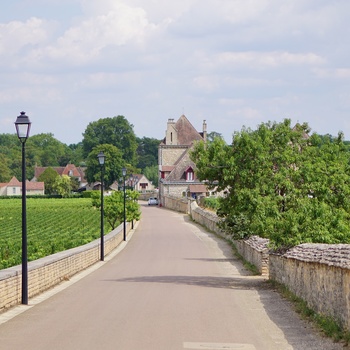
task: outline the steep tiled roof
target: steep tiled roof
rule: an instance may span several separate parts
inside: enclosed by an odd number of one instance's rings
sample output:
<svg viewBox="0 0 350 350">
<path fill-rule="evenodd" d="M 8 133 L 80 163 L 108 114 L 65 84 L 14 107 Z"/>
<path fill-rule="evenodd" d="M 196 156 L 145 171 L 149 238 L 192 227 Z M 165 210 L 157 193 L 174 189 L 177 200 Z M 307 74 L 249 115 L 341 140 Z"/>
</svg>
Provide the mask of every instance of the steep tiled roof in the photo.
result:
<svg viewBox="0 0 350 350">
<path fill-rule="evenodd" d="M 44 190 L 44 182 L 38 182 L 30 181 L 26 180 L 26 189 L 29 190 Z M 0 187 L 22 187 L 22 182 L 19 181 L 16 177 L 12 177 L 12 178 L 9 183 L 0 184 Z M 2 186 L 3 185 L 5 186 Z"/>
<path fill-rule="evenodd" d="M 19 180 L 15 177 L 12 177 L 12 178 L 8 184 L 6 185 L 8 186 L 17 187 L 22 186 L 22 183 L 18 181 Z"/>
<path fill-rule="evenodd" d="M 175 127 L 178 133 L 178 144 L 181 145 L 190 145 L 195 141 L 199 140 L 198 141 L 203 139 L 199 132 L 197 131 L 196 130 L 186 117 L 185 115 L 182 115 L 178 120 L 175 125 Z"/>
</svg>

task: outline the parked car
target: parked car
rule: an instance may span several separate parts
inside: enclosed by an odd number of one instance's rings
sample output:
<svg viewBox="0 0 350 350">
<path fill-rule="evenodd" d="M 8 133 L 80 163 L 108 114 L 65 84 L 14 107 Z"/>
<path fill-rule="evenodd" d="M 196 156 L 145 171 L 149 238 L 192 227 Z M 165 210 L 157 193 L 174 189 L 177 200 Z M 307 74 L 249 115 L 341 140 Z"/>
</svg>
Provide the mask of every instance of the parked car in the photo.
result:
<svg viewBox="0 0 350 350">
<path fill-rule="evenodd" d="M 158 199 L 155 197 L 150 197 L 148 201 L 148 205 L 158 205 Z"/>
</svg>

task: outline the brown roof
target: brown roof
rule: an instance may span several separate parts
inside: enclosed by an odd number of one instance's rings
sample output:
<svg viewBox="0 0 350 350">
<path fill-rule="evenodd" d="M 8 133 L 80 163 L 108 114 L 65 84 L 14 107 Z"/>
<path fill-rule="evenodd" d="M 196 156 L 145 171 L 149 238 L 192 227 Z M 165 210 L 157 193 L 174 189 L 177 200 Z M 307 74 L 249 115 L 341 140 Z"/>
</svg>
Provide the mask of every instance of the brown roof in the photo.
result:
<svg viewBox="0 0 350 350">
<path fill-rule="evenodd" d="M 44 190 L 44 182 L 34 182 L 26 180 L 26 190 Z M 22 187 L 22 182 L 19 181 L 16 177 L 12 177 L 12 178 L 9 183 L 3 185 L 10 187 Z M 5 186 L 0 186 L 0 187 L 4 187 Z"/>
<path fill-rule="evenodd" d="M 68 164 L 64 167 L 51 167 L 54 170 L 61 176 L 64 175 L 69 175 L 69 172 L 72 171 L 72 176 L 77 177 L 81 177 L 83 180 L 85 177 L 85 173 L 83 168 L 81 167 L 77 167 L 73 164 Z M 50 167 L 39 167 L 36 166 L 34 170 L 34 175 L 37 180 L 41 174 L 47 169 Z"/>
<path fill-rule="evenodd" d="M 26 190 L 44 190 L 44 182 L 36 182 L 28 181 L 27 179 L 26 184 Z"/>
<path fill-rule="evenodd" d="M 6 185 L 8 186 L 12 186 L 17 187 L 22 186 L 22 183 L 18 181 L 19 180 L 15 177 L 12 177 L 12 178 L 8 184 Z"/>
<path fill-rule="evenodd" d="M 185 115 L 182 115 L 178 120 L 175 125 L 175 127 L 178 133 L 178 144 L 181 145 L 190 145 L 195 141 L 203 140 L 202 136 L 196 130 L 190 122 L 186 117 Z"/>
<path fill-rule="evenodd" d="M 207 191 L 207 187 L 205 185 L 199 184 L 192 184 L 194 185 L 189 185 L 189 189 L 191 193 L 206 193 Z"/>
</svg>

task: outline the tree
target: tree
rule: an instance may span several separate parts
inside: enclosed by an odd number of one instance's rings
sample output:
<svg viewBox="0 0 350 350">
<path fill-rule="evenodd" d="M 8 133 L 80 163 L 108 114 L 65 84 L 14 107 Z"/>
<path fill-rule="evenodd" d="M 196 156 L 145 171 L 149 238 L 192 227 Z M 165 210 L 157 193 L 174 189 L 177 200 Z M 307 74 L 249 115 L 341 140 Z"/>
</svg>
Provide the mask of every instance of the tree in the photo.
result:
<svg viewBox="0 0 350 350">
<path fill-rule="evenodd" d="M 67 175 L 63 175 L 57 177 L 53 186 L 53 189 L 55 192 L 63 197 L 67 197 L 70 195 L 72 188 L 71 184 L 71 180 L 69 176 Z"/>
<path fill-rule="evenodd" d="M 126 162 L 136 167 L 137 161 L 137 153 L 136 155 L 137 144 L 136 137 L 133 130 L 133 125 L 129 123 L 124 116 L 119 115 L 119 116 L 111 118 L 104 118 L 94 122 L 89 123 L 83 135 L 83 142 L 82 140 L 84 155 L 85 157 L 89 155 L 92 150 L 99 145 L 105 144 L 109 144 L 114 146 L 120 150 L 122 150 L 122 157 Z"/>
<path fill-rule="evenodd" d="M 125 164 L 124 160 L 122 158 L 122 153 L 119 149 L 112 145 L 108 144 L 103 144 L 95 147 L 90 153 L 87 159 L 87 165 L 86 176 L 89 183 L 100 181 L 101 177 L 101 167 L 99 164 L 97 156 L 100 151 L 104 152 L 105 157 L 104 174 L 104 182 L 107 189 L 114 181 L 121 179 L 122 173 L 122 169 Z"/>
<path fill-rule="evenodd" d="M 55 193 L 56 180 L 59 176 L 58 174 L 53 168 L 49 167 L 38 177 L 38 181 L 41 181 L 45 183 L 45 194 L 49 194 L 50 195 Z"/>
<path fill-rule="evenodd" d="M 154 186 L 157 187 L 158 187 L 158 181 L 159 177 L 158 175 L 159 173 L 158 166 L 156 165 L 152 166 L 150 166 L 146 167 L 143 171 L 143 173 L 149 181 L 151 181 Z"/>
<path fill-rule="evenodd" d="M 213 131 L 207 134 L 207 141 L 209 142 L 213 142 L 215 138 L 223 138 L 221 133 L 220 133 Z"/>
<path fill-rule="evenodd" d="M 337 139 L 321 138 L 315 134 L 309 137 L 310 129 L 307 124 L 297 125 L 292 129 L 289 119 L 281 123 L 270 123 L 261 124 L 256 131 L 244 128 L 234 134 L 232 146 L 226 147 L 216 139 L 210 145 L 197 144 L 192 154 L 192 158 L 196 163 L 198 170 L 197 174 L 201 180 L 209 180 L 210 185 L 218 182 L 220 188 L 226 190 L 226 196 L 220 199 L 218 214 L 223 218 L 222 227 L 236 238 L 244 238 L 254 234 L 270 239 L 272 246 L 285 249 L 304 242 L 333 243 L 350 243 L 350 201 L 349 154 L 339 134 Z"/>
<path fill-rule="evenodd" d="M 11 171 L 8 165 L 8 163 L 7 159 L 4 155 L 0 153 L 0 182 L 6 182 L 10 181 L 11 177 Z"/>
<path fill-rule="evenodd" d="M 64 166 L 70 161 L 70 157 L 71 151 L 68 146 L 54 138 L 53 133 L 43 133 L 34 135 L 28 139 L 27 144 L 28 142 L 27 148 L 34 154 L 33 158 L 36 160 L 33 162 L 45 167 L 52 166 Z"/>
<path fill-rule="evenodd" d="M 104 197 L 104 216 L 113 231 L 123 220 L 124 218 L 124 191 L 113 191 L 111 195 Z M 139 205 L 136 200 L 137 200 L 139 194 L 136 191 L 126 190 L 126 200 L 125 205 L 126 217 L 127 221 L 138 220 L 141 214 Z M 94 191 L 92 194 L 92 205 L 100 210 L 101 204 L 101 200 L 99 191 Z"/>
<path fill-rule="evenodd" d="M 158 147 L 161 141 L 157 139 L 145 137 L 141 138 L 137 138 L 138 148 L 137 146 L 138 164 L 137 166 L 142 169 L 144 169 L 147 167 L 151 167 L 157 165 L 158 165 Z"/>
</svg>

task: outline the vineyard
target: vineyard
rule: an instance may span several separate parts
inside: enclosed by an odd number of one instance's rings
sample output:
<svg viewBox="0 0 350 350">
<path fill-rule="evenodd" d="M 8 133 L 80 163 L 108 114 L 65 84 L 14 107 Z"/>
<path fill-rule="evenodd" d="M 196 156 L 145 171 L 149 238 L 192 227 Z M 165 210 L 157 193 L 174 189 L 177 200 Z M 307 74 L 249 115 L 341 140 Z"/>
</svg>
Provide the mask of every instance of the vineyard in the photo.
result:
<svg viewBox="0 0 350 350">
<path fill-rule="evenodd" d="M 92 207 L 90 198 L 42 199 L 27 198 L 27 229 L 28 251 L 28 261 L 32 261 L 51 254 L 85 244 L 92 241 L 100 236 L 100 211 Z M 4 199 L 0 201 L 0 269 L 10 267 L 21 263 L 22 213 L 21 199 Z M 107 233 L 108 227 L 105 228 Z"/>
</svg>

